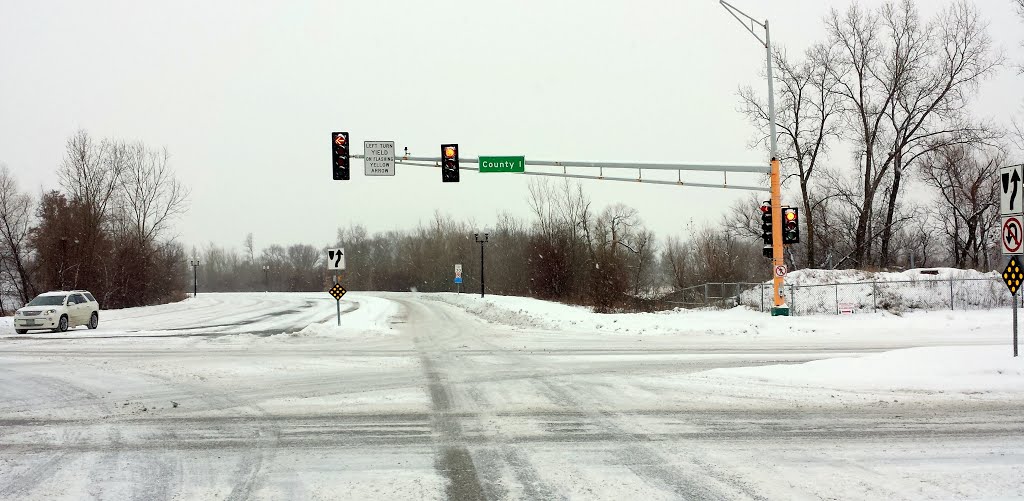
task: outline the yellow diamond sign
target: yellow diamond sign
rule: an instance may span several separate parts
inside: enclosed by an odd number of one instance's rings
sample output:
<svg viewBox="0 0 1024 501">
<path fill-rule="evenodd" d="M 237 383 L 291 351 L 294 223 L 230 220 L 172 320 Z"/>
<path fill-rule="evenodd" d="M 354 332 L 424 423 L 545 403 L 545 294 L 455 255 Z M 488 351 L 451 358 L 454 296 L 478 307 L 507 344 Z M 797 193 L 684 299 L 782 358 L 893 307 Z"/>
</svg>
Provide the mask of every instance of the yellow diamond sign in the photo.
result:
<svg viewBox="0 0 1024 501">
<path fill-rule="evenodd" d="M 1024 273 L 1021 268 L 1022 264 L 1018 261 L 1016 255 L 1009 260 L 1009 261 L 1001 276 L 1012 295 L 1015 295 L 1024 281 Z"/>
<path fill-rule="evenodd" d="M 341 301 L 339 300 L 346 294 L 347 290 L 339 284 L 334 284 L 334 286 L 329 290 L 329 294 L 337 300 Z"/>
</svg>

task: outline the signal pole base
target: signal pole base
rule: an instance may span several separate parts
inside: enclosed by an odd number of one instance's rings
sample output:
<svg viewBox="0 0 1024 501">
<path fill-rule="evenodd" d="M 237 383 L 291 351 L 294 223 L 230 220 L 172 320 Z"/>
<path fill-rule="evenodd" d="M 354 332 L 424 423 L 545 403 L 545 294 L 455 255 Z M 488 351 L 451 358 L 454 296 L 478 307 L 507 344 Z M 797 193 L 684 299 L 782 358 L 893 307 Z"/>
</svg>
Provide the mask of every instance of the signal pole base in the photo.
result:
<svg viewBox="0 0 1024 501">
<path fill-rule="evenodd" d="M 780 306 L 778 307 L 772 307 L 771 312 L 771 316 L 790 316 L 790 308 L 787 306 Z"/>
</svg>

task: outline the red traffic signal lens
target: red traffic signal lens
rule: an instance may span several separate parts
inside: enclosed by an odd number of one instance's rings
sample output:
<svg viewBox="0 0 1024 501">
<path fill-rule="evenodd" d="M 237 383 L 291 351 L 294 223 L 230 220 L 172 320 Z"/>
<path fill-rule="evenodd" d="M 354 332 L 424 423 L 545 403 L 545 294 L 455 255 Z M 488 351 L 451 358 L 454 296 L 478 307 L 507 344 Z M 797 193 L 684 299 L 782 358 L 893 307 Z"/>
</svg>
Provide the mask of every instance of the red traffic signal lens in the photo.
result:
<svg viewBox="0 0 1024 501">
<path fill-rule="evenodd" d="M 766 213 L 770 211 L 771 207 L 768 205 L 762 205 L 761 207 L 761 211 L 764 213 Z"/>
</svg>

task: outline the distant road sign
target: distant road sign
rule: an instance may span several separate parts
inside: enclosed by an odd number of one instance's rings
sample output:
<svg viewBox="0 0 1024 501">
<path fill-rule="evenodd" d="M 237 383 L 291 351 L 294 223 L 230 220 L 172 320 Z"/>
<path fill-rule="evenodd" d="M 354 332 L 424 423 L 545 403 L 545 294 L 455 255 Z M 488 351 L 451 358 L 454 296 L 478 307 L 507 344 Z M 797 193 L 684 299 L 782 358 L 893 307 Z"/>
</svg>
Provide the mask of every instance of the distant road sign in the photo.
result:
<svg viewBox="0 0 1024 501">
<path fill-rule="evenodd" d="M 394 141 L 364 141 L 364 176 L 395 176 L 395 145 Z"/>
<path fill-rule="evenodd" d="M 327 262 L 328 266 L 328 270 L 344 270 L 346 265 L 345 266 L 344 248 L 338 248 L 336 249 L 328 249 L 328 258 Z"/>
<path fill-rule="evenodd" d="M 788 271 L 786 266 L 784 265 L 779 265 L 774 268 L 774 273 L 776 277 L 784 277 L 787 273 Z"/>
<path fill-rule="evenodd" d="M 1004 255 L 1020 254 L 1022 249 L 1022 239 L 1024 239 L 1024 224 L 1022 224 L 1023 217 L 1019 215 L 1002 216 L 1001 237 L 1002 246 Z"/>
<path fill-rule="evenodd" d="M 479 156 L 479 170 L 481 173 L 504 172 L 525 172 L 525 156 Z"/>
<path fill-rule="evenodd" d="M 454 283 L 459 284 L 463 283 L 462 274 L 463 269 L 462 264 L 456 264 L 455 267 L 455 276 Z"/>
<path fill-rule="evenodd" d="M 1024 186 L 1021 185 L 1024 180 L 1021 170 L 1023 165 L 1000 168 L 1000 175 L 998 180 L 1001 197 L 1001 214 L 1005 216 L 1008 215 L 1019 215 L 1024 213 L 1024 204 L 1022 198 L 1024 198 Z"/>
</svg>

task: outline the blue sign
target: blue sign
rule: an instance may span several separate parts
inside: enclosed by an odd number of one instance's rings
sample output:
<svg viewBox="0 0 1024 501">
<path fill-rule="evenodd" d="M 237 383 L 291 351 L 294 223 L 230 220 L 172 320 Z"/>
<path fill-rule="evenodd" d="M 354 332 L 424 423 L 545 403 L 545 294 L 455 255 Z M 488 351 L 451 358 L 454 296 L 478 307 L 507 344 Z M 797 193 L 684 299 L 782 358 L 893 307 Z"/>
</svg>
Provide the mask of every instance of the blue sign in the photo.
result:
<svg viewBox="0 0 1024 501">
<path fill-rule="evenodd" d="M 457 277 L 454 279 L 454 283 L 459 284 L 460 284 L 464 281 L 462 281 L 462 277 Z"/>
</svg>

